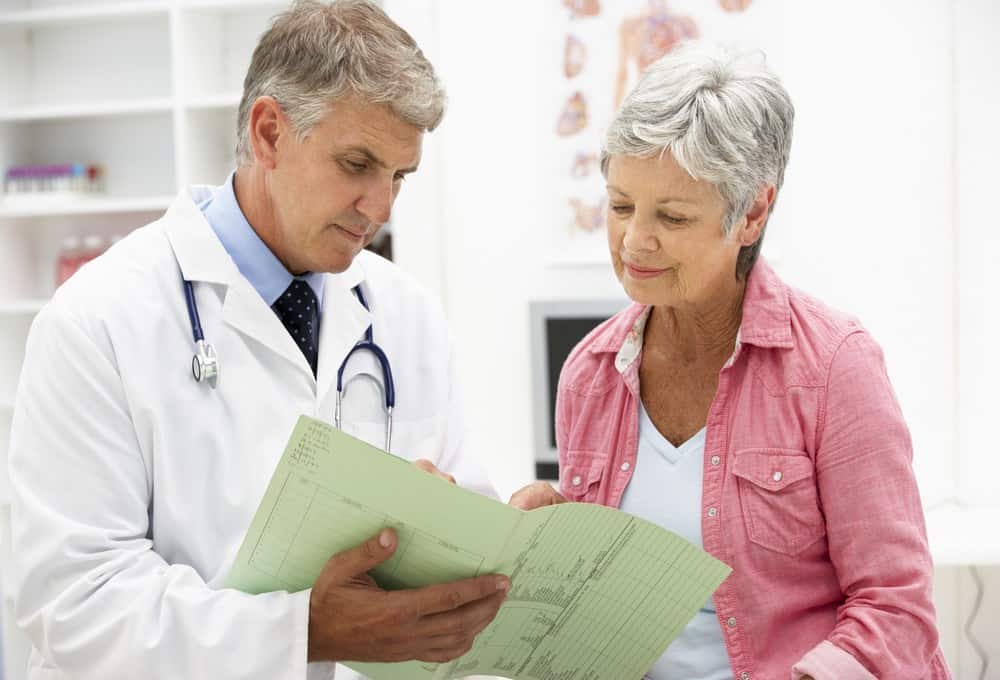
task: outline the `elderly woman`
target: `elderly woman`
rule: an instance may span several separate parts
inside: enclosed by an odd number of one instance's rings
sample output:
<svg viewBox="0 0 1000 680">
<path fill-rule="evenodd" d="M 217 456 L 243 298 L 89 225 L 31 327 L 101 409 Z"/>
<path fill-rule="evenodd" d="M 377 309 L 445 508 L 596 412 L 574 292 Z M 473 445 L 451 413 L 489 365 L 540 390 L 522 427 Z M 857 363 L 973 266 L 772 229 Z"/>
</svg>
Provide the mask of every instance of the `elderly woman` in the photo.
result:
<svg viewBox="0 0 1000 680">
<path fill-rule="evenodd" d="M 564 499 L 618 507 L 677 532 L 733 568 L 733 572 L 646 676 L 651 679 L 774 679 L 859 680 L 875 678 L 939 679 L 951 677 L 939 648 L 931 593 L 932 569 L 918 492 L 911 466 L 911 442 L 876 342 L 857 321 L 784 284 L 759 253 L 765 227 L 782 183 L 792 135 L 793 108 L 787 92 L 762 62 L 715 48 L 690 44 L 669 54 L 648 69 L 609 126 L 601 159 L 608 192 L 608 243 L 615 272 L 634 304 L 590 333 L 569 356 L 560 376 L 556 422 Z M 564 500 L 546 485 L 533 485 L 515 494 L 511 503 L 525 509 Z"/>
</svg>

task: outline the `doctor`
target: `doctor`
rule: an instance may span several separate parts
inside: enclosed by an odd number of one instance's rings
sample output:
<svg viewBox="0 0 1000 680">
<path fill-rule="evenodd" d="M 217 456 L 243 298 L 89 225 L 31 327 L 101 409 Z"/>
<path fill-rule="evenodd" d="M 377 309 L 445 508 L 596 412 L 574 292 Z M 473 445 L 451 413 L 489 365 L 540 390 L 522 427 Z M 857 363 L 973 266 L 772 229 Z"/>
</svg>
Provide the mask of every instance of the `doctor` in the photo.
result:
<svg viewBox="0 0 1000 680">
<path fill-rule="evenodd" d="M 389 593 L 379 590 L 365 572 L 392 556 L 396 534 L 386 529 L 355 549 L 333 557 L 310 591 L 253 596 L 220 588 L 298 415 L 333 421 L 339 371 L 343 365 L 343 429 L 376 445 L 385 446 L 387 382 L 396 388 L 391 451 L 458 479 L 460 485 L 492 493 L 483 471 L 463 448 L 463 427 L 447 330 L 438 304 L 394 265 L 362 249 L 386 220 L 404 179 L 420 165 L 422 136 L 442 118 L 444 96 L 434 71 L 410 36 L 373 5 L 359 0 L 332 3 L 300 2 L 278 17 L 254 51 L 239 112 L 238 168 L 221 187 L 185 190 L 161 219 L 136 231 L 72 278 L 39 314 L 30 332 L 14 417 L 10 458 L 16 617 L 34 645 L 28 676 L 34 679 L 289 679 L 332 677 L 335 660 L 449 660 L 462 654 L 495 615 L 510 583 L 503 576 L 486 576 L 424 589 Z M 370 350 L 347 355 L 369 330 L 391 366 L 391 380 Z M 204 341 L 213 347 L 219 373 L 211 384 L 211 351 L 194 341 L 199 321 Z M 192 355 L 201 350 L 201 382 L 192 376 Z M 195 314 L 188 311 L 185 282 L 190 282 Z"/>
</svg>

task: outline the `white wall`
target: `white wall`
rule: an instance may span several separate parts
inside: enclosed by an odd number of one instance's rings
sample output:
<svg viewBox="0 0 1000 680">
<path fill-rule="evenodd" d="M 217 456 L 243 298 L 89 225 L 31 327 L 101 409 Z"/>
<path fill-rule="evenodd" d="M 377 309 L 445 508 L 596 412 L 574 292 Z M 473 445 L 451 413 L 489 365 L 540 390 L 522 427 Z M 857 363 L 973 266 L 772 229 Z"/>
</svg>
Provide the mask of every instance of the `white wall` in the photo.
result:
<svg viewBox="0 0 1000 680">
<path fill-rule="evenodd" d="M 836 306 L 858 315 L 884 346 L 890 371 L 914 435 L 917 472 L 928 504 L 953 495 L 958 485 L 957 446 L 957 278 L 956 107 L 951 96 L 955 54 L 949 31 L 954 19 L 949 3 L 867 2 L 852 0 L 832 5 L 756 0 L 779 22 L 771 22 L 774 66 L 783 77 L 797 105 L 795 140 L 786 182 L 764 247 L 788 280 Z M 450 108 L 443 127 L 428 140 L 428 156 L 434 159 L 434 178 L 418 177 L 403 194 L 397 238 L 410 240 L 400 248 L 403 266 L 425 270 L 422 277 L 442 293 L 464 356 L 471 417 L 501 486 L 521 483 L 530 472 L 531 436 L 527 303 L 534 298 L 618 297 L 621 292 L 607 266 L 568 267 L 552 265 L 553 206 L 551 152 L 557 101 L 550 91 L 561 51 L 557 3 L 515 2 L 488 15 L 489 30 L 476 29 L 487 19 L 478 3 L 443 0 L 433 3 L 436 25 L 432 50 L 450 93 Z M 420 203 L 435 226 L 406 225 L 407 200 Z M 1000 464 L 979 455 L 976 462 L 1000 473 Z M 981 259 L 982 249 L 963 242 L 964 247 Z M 419 192 L 434 193 L 432 200 L 411 198 Z"/>
<path fill-rule="evenodd" d="M 979 501 L 996 503 L 1000 484 L 1000 445 L 995 431 L 996 415 L 1000 402 L 997 387 L 1000 382 L 1000 366 L 995 357 L 996 340 L 1000 335 L 1000 315 L 998 311 L 996 267 L 1000 259 L 1000 218 L 997 211 L 997 158 L 1000 151 L 1000 50 L 996 38 L 1000 31 L 1000 4 L 993 0 L 957 0 L 956 5 L 956 57 L 955 102 L 957 119 L 955 147 L 958 286 L 959 372 L 960 390 L 956 400 L 958 419 L 958 448 L 961 458 L 958 483 L 961 496 Z"/>
<path fill-rule="evenodd" d="M 797 108 L 795 140 L 785 186 L 764 247 L 789 282 L 859 317 L 885 348 L 889 370 L 913 434 L 917 477 L 928 508 L 952 497 L 997 504 L 1000 458 L 992 431 L 1000 370 L 987 352 L 1000 331 L 995 278 L 990 278 L 1000 244 L 995 214 L 989 212 L 1000 142 L 1000 87 L 995 73 L 1000 62 L 1000 11 L 992 0 L 793 2 L 789 0 L 757 0 L 751 9 L 767 15 L 754 29 L 769 30 L 770 60 L 789 88 Z M 443 295 L 461 353 L 469 416 L 477 444 L 502 495 L 531 479 L 533 446 L 528 304 L 532 299 L 617 297 L 621 292 L 608 266 L 558 267 L 551 264 L 554 217 L 552 149 L 558 102 L 551 92 L 561 59 L 560 3 L 517 0 L 499 6 L 453 0 L 397 1 L 387 8 L 415 33 L 439 68 L 450 93 L 450 109 L 441 129 L 427 142 L 434 169 L 408 186 L 396 219 L 401 261 Z M 937 576 L 942 642 L 959 678 L 978 677 L 978 659 L 963 632 L 974 588 L 966 569 L 944 567 Z M 986 599 L 973 629 L 996 657 L 987 677 L 1000 678 L 1000 573 L 986 569 Z M 431 19 L 406 23 L 429 7 Z"/>
</svg>

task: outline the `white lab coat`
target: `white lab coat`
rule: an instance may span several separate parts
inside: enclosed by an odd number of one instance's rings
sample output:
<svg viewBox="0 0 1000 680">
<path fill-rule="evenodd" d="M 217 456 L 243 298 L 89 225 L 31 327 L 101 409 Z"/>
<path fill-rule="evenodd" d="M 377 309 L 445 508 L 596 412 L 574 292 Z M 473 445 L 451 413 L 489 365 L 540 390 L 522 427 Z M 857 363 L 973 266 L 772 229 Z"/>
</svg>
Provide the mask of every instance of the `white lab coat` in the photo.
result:
<svg viewBox="0 0 1000 680">
<path fill-rule="evenodd" d="M 317 379 L 277 316 L 239 272 L 196 206 L 208 188 L 183 193 L 160 220 L 139 229 L 72 277 L 37 316 L 29 336 L 13 421 L 9 461 L 16 613 L 34 645 L 28 678 L 211 680 L 243 678 L 305 680 L 309 591 L 255 595 L 220 589 L 298 415 L 305 414 L 333 422 L 337 367 L 373 320 L 375 338 L 390 358 L 397 388 L 392 452 L 410 458 L 425 457 L 456 476 L 462 486 L 493 494 L 483 469 L 463 447 L 463 426 L 447 329 L 439 305 L 393 264 L 364 251 L 344 274 L 326 275 Z M 352 381 L 345 400 L 345 431 L 382 447 L 385 423 L 380 394 L 372 381 Z M 193 382 L 190 372 L 193 343 L 181 282 L 181 273 L 194 283 L 205 339 L 215 345 L 220 365 L 218 390 Z M 381 374 L 369 352 L 353 357 L 346 375 Z M 332 664 L 311 664 L 308 678 L 331 677 Z M 372 311 L 367 313 L 350 291 L 360 281 Z"/>
</svg>

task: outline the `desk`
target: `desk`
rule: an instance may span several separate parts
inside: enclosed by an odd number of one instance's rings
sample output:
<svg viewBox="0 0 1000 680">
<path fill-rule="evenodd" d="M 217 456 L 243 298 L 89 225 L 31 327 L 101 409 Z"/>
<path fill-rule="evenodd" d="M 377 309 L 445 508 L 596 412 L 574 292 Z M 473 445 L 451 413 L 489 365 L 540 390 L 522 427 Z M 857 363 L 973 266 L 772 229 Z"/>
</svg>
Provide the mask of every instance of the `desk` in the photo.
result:
<svg viewBox="0 0 1000 680">
<path fill-rule="evenodd" d="M 964 567 L 972 579 L 975 589 L 975 602 L 958 635 L 965 636 L 979 660 L 978 678 L 984 677 L 991 663 L 990 656 L 996 652 L 996 643 L 991 641 L 989 649 L 973 632 L 973 625 L 979 615 L 985 594 L 984 582 L 978 571 L 979 566 L 1000 565 L 1000 505 L 969 505 L 959 502 L 949 502 L 934 506 L 925 512 L 930 550 L 936 567 Z M 968 670 L 962 669 L 963 677 L 971 677 Z"/>
</svg>

